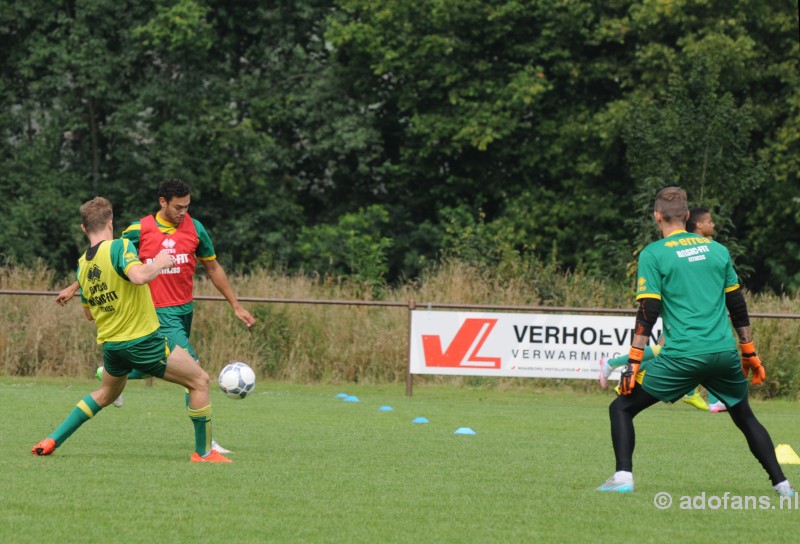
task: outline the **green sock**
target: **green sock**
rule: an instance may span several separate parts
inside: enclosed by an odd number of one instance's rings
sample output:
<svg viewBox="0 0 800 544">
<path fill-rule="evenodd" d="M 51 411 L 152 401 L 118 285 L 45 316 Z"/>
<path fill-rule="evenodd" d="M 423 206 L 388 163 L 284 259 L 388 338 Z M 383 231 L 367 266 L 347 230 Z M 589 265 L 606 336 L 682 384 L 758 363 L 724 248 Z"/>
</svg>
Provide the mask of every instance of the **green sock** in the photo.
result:
<svg viewBox="0 0 800 544">
<path fill-rule="evenodd" d="M 56 445 L 59 446 L 84 423 L 95 416 L 101 409 L 101 408 L 88 393 L 76 406 L 65 420 L 48 438 L 55 438 Z"/>
<path fill-rule="evenodd" d="M 613 368 L 615 368 L 626 365 L 628 360 L 628 355 L 626 354 L 621 356 L 607 360 L 608 365 Z M 651 346 L 646 346 L 644 350 L 642 361 L 647 361 L 656 357 Z"/>
<path fill-rule="evenodd" d="M 721 401 L 716 397 L 715 397 L 711 391 L 707 391 L 708 397 L 708 404 L 714 404 Z"/>
<path fill-rule="evenodd" d="M 196 409 L 188 408 L 189 415 L 194 426 L 195 436 L 195 451 L 201 456 L 206 455 L 211 449 L 211 417 L 212 411 L 210 404 L 204 408 Z"/>
</svg>

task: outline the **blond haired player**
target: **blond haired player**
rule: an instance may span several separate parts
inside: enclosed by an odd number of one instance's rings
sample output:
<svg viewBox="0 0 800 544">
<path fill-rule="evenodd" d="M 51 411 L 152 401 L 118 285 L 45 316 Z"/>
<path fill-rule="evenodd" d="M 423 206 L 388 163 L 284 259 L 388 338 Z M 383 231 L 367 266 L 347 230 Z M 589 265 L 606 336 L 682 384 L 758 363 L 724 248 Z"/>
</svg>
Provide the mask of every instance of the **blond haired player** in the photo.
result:
<svg viewBox="0 0 800 544">
<path fill-rule="evenodd" d="M 211 406 L 209 398 L 209 376 L 195 362 L 189 353 L 162 334 L 148 285 L 162 270 L 175 266 L 174 256 L 161 252 L 146 265 L 140 261 L 133 245 L 127 240 L 113 238 L 113 211 L 110 201 L 101 197 L 96 197 L 80 206 L 82 229 L 89 239 L 90 247 L 79 259 L 77 277 L 82 291 L 81 298 L 86 318 L 95 321 L 97 328 L 97 342 L 103 345 L 104 372 L 100 388 L 82 398 L 60 426 L 32 448 L 32 454 L 40 456 L 51 455 L 84 423 L 95 416 L 121 394 L 127 382 L 129 372 L 135 370 L 184 386 L 189 392 L 188 413 L 194 427 L 195 441 L 191 462 L 227 463 L 232 462 L 211 448 Z"/>
</svg>

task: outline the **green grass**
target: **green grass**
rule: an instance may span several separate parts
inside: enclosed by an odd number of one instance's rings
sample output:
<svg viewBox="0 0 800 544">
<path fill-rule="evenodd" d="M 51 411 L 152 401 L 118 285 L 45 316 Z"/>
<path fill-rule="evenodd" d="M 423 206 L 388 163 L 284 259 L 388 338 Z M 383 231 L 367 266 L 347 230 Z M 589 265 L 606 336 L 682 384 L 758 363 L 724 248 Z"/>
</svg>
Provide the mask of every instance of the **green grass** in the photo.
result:
<svg viewBox="0 0 800 544">
<path fill-rule="evenodd" d="M 636 493 L 625 496 L 597 493 L 594 489 L 614 471 L 606 407 L 612 394 L 418 386 L 413 397 L 405 397 L 401 386 L 304 386 L 281 383 L 261 383 L 252 398 L 232 402 L 214 391 L 215 438 L 235 452 L 233 465 L 201 465 L 189 463 L 193 439 L 180 388 L 159 382 L 147 389 L 142 381 L 129 384 L 123 409 L 108 408 L 78 431 L 52 457 L 34 458 L 29 449 L 59 424 L 77 401 L 97 383 L 84 380 L 3 378 L 0 387 L 4 416 L 0 421 L 0 542 L 26 543 L 51 542 L 187 543 L 208 542 L 500 543 L 523 542 L 666 542 L 702 538 L 718 542 L 735 541 L 794 542 L 799 510 L 682 510 L 678 506 L 680 496 L 765 495 L 777 503 L 767 478 L 727 415 L 700 412 L 684 404 L 658 405 L 637 418 Z M 754 402 L 754 409 L 776 441 L 800 449 L 795 402 Z M 655 509 L 653 495 L 664 490 L 675 497 L 671 510 Z M 800 465 L 786 465 L 787 477 L 800 484 Z M 360 397 L 360 403 L 348 403 L 334 397 L 340 390 Z M 458 427 L 472 427 L 476 436 L 453 435 Z M 411 423 L 418 415 L 428 418 L 429 424 Z M 393 406 L 393 412 L 379 411 L 381 405 Z"/>
</svg>

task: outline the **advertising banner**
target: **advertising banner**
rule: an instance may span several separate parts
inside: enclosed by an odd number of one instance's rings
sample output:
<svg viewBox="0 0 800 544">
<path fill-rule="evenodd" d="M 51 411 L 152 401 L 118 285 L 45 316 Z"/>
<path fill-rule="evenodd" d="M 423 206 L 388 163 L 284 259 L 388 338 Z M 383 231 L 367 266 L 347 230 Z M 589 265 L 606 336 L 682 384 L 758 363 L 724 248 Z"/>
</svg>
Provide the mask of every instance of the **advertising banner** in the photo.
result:
<svg viewBox="0 0 800 544">
<path fill-rule="evenodd" d="M 627 354 L 631 343 L 635 321 L 633 316 L 607 316 L 509 313 L 488 313 L 417 310 L 412 312 L 409 369 L 411 374 L 428 374 L 481 376 L 597 379 L 600 357 L 607 359 Z M 660 319 L 653 330 L 650 344 L 655 344 L 661 333 Z"/>
</svg>

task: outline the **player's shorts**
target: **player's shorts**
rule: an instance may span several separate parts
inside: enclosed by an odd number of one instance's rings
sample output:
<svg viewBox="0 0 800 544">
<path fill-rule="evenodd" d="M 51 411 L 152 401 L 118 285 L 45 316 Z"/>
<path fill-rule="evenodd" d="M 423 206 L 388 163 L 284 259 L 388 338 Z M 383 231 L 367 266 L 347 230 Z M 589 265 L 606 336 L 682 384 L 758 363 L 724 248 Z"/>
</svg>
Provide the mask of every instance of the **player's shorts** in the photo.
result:
<svg viewBox="0 0 800 544">
<path fill-rule="evenodd" d="M 659 354 L 647 367 L 647 371 L 642 381 L 642 387 L 649 393 L 663 402 L 675 402 L 697 386 L 702 385 L 728 406 L 734 406 L 748 396 L 748 386 L 742 370 L 740 357 L 738 351 L 731 350 L 721 352 L 692 356 L 675 358 Z"/>
<path fill-rule="evenodd" d="M 126 342 L 106 342 L 103 349 L 104 367 L 106 372 L 115 377 L 126 376 L 133 369 L 148 375 L 163 378 L 166 370 L 167 358 L 177 344 L 157 330 L 153 333 L 140 339 Z"/>
<path fill-rule="evenodd" d="M 156 311 L 158 318 L 161 332 L 177 344 L 188 351 L 191 356 L 197 361 L 199 359 L 195 351 L 189 341 L 193 317 L 193 312 L 190 312 L 182 314 L 168 313 L 157 308 Z"/>
</svg>

